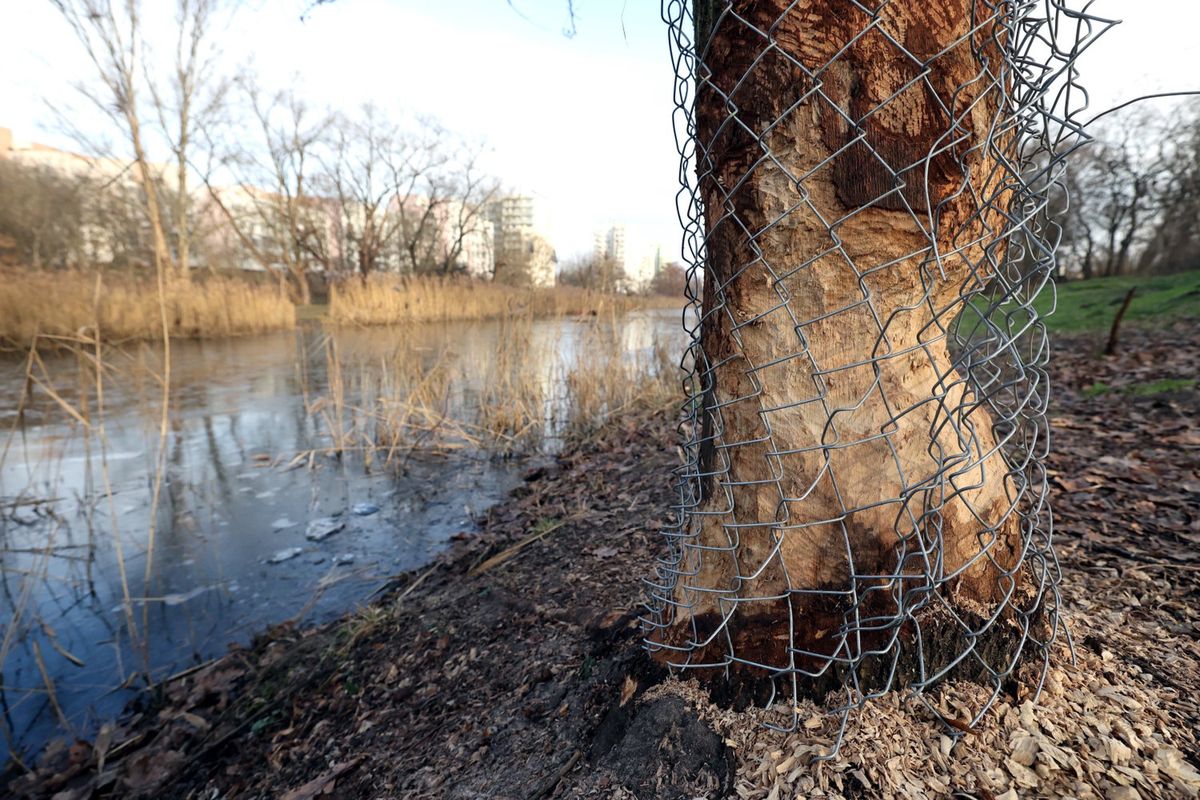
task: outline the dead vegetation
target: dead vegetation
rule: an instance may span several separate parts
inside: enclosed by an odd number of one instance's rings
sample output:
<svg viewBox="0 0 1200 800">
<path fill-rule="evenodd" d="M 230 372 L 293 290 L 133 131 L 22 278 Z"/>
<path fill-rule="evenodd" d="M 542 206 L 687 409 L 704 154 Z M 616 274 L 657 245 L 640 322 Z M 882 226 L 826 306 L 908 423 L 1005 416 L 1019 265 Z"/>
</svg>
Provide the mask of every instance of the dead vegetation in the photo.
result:
<svg viewBox="0 0 1200 800">
<path fill-rule="evenodd" d="M 157 286 L 151 277 L 137 277 L 126 273 L 8 270 L 0 272 L 0 348 L 28 349 L 37 338 L 74 337 L 81 331 L 96 332 L 106 342 L 162 338 L 164 311 L 169 336 L 188 338 L 240 335 L 294 327 L 295 307 L 281 294 L 276 286 L 257 284 L 235 277 L 206 276 L 190 281 L 172 281 L 166 285 L 161 308 Z"/>
<path fill-rule="evenodd" d="M 349 279 L 331 286 L 329 316 L 333 323 L 341 325 L 376 325 L 453 320 L 472 320 L 530 316 L 604 316 L 640 308 L 681 306 L 679 298 L 629 296 L 564 286 L 552 288 L 520 288 L 489 281 L 423 276 L 404 278 L 387 275 L 374 275 L 368 280 Z"/>
<path fill-rule="evenodd" d="M 778 733 L 765 726 L 791 723 L 790 708 L 736 712 L 716 708 L 694 682 L 668 681 L 647 698 L 675 695 L 686 699 L 734 750 L 738 767 L 735 795 L 744 800 L 821 797 L 940 798 L 957 793 L 1008 800 L 1024 797 L 1069 797 L 1090 799 L 1200 796 L 1200 775 L 1183 753 L 1195 751 L 1196 741 L 1177 712 L 1178 693 L 1145 680 L 1140 671 L 1106 649 L 1097 654 L 1083 647 L 1074 665 L 1065 651 L 1051 670 L 1036 706 L 1031 698 L 1001 700 L 990 713 L 985 725 L 958 736 L 900 693 L 889 693 L 851 716 L 839 756 L 830 761 L 813 760 L 828 754 L 838 734 L 839 720 L 809 701 L 797 708 L 800 724 L 794 733 Z M 986 701 L 986 690 L 975 684 L 952 684 L 932 698 L 942 715 L 961 716 Z"/>
<path fill-rule="evenodd" d="M 521 289 L 483 281 L 430 277 L 399 279 L 392 276 L 375 276 L 367 283 L 351 279 L 331 286 L 328 320 L 337 325 L 379 325 L 461 320 L 505 319 L 520 322 L 535 317 L 580 317 L 605 319 L 634 309 L 680 306 L 677 298 L 625 296 L 569 287 L 549 289 Z M 28 349 L 36 337 L 70 337 L 82 330 L 97 330 L 106 342 L 161 339 L 163 326 L 157 287 L 152 277 L 121 271 L 0 269 L 0 349 Z M 250 334 L 293 328 L 297 323 L 296 307 L 277 283 L 243 277 L 197 273 L 188 281 L 167 281 L 163 298 L 169 335 L 176 338 L 206 338 Z"/>
<path fill-rule="evenodd" d="M 535 316 L 529 312 L 503 319 L 491 347 L 467 356 L 448 343 L 429 350 L 413 344 L 402 328 L 397 330 L 396 345 L 386 352 L 357 355 L 346 352 L 336 331 L 325 338 L 328 393 L 313 399 L 309 412 L 322 417 L 331 453 L 359 452 L 390 465 L 417 447 L 425 451 L 472 449 L 499 456 L 527 455 L 587 441 L 627 416 L 669 412 L 678 397 L 681 374 L 668 342 L 656 339 L 643 349 L 626 347 L 621 319 L 615 315 L 581 321 L 578 325 L 535 327 Z M 482 364 L 466 363 L 469 358 L 481 359 Z"/>
</svg>

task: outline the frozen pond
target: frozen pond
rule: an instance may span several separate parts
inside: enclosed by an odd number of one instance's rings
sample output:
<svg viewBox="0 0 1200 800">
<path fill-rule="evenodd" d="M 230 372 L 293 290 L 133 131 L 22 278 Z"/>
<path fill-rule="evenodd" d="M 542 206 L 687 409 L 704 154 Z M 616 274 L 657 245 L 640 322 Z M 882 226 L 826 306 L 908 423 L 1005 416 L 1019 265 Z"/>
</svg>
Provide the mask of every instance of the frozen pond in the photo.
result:
<svg viewBox="0 0 1200 800">
<path fill-rule="evenodd" d="M 63 402 L 36 384 L 26 404 L 26 361 L 0 360 L 0 422 L 4 429 L 0 489 L 0 763 L 13 748 L 30 753 L 68 725 L 74 734 L 87 735 L 120 711 L 135 689 L 213 657 L 274 623 L 292 619 L 310 622 L 334 618 L 368 597 L 388 576 L 426 564 L 456 535 L 473 532 L 475 517 L 505 497 L 527 465 L 519 459 L 501 459 L 461 440 L 455 448 L 408 446 L 390 462 L 363 446 L 335 455 L 328 446 L 353 414 L 340 406 L 362 405 L 365 388 L 385 384 L 399 349 L 406 357 L 446 366 L 440 400 L 448 413 L 467 416 L 491 377 L 498 340 L 511 333 L 499 322 L 476 322 L 326 333 L 317 329 L 217 341 L 172 343 L 170 415 L 160 471 L 159 349 L 137 345 L 109 352 L 101 396 L 73 355 L 45 355 L 44 382 Z M 552 406 L 565 364 L 580 359 L 590 321 L 537 320 L 522 343 Z M 618 346 L 630 354 L 644 352 L 661 339 L 681 343 L 679 311 L 633 313 L 619 322 Z"/>
</svg>

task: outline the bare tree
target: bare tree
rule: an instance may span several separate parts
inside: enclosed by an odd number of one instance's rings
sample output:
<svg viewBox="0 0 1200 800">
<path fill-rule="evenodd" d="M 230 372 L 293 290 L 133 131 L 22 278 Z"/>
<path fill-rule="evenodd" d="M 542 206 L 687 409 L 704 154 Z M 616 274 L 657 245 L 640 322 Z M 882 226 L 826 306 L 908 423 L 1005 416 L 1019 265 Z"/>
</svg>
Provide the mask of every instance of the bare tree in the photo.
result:
<svg viewBox="0 0 1200 800">
<path fill-rule="evenodd" d="M 666 264 L 654 275 L 649 288 L 650 293 L 662 296 L 678 298 L 681 302 L 688 287 L 688 279 L 684 268 L 678 263 L 672 262 Z"/>
<path fill-rule="evenodd" d="M 219 51 L 214 44 L 216 30 L 223 19 L 235 6 L 226 0 L 176 0 L 175 18 L 176 34 L 169 80 L 164 89 L 144 67 L 160 131 L 169 145 L 174 160 L 175 180 L 166 195 L 171 225 L 175 239 L 175 264 L 180 275 L 188 274 L 195 225 L 192 213 L 189 173 L 197 160 L 196 146 L 199 129 L 215 124 L 222 111 L 230 81 L 218 73 Z"/>
<path fill-rule="evenodd" d="M 392 206 L 400 220 L 399 245 L 401 270 L 410 274 L 450 274 L 459 270 L 466 239 L 487 225 L 486 206 L 499 193 L 499 183 L 481 167 L 482 147 L 460 139 L 432 120 L 418 119 L 389 161 L 395 193 Z"/>
<path fill-rule="evenodd" d="M 565 264 L 559 276 L 559 280 L 566 285 L 610 293 L 616 292 L 626 279 L 624 269 L 616 259 L 605 256 L 593 256 L 584 257 Z M 682 288 L 678 294 L 682 298 Z"/>
<path fill-rule="evenodd" d="M 468 238 L 481 234 L 484 228 L 488 228 L 487 239 L 491 239 L 490 225 L 486 213 L 487 206 L 500 195 L 501 183 L 480 166 L 484 147 L 459 140 L 456 145 L 457 155 L 451 159 L 449 168 L 444 178 L 447 194 L 450 198 L 443 216 L 443 233 L 440 252 L 435 263 L 437 271 L 443 274 L 459 271 L 461 258 Z"/>
<path fill-rule="evenodd" d="M 1079 277 L 1088 280 L 1096 275 L 1098 237 L 1087 218 L 1087 198 L 1083 176 L 1088 175 L 1081 168 L 1086 162 L 1090 151 L 1085 149 L 1078 152 L 1073 163 L 1075 168 L 1069 169 L 1066 175 L 1062 197 L 1062 205 L 1055 218 L 1059 221 L 1061 232 L 1059 252 L 1061 278 Z"/>
<path fill-rule="evenodd" d="M 358 118 L 339 117 L 334 128 L 333 141 L 325 166 L 322 188 L 327 190 L 336 204 L 343 259 L 351 264 L 364 281 L 373 272 L 395 264 L 398 243 L 406 219 L 404 211 L 394 207 L 398 198 L 397 183 L 416 158 L 397 127 L 370 104 L 363 107 Z"/>
<path fill-rule="evenodd" d="M 1119 275 L 1129 272 L 1136 265 L 1137 257 L 1150 240 L 1154 222 L 1161 213 L 1165 188 L 1174 165 L 1174 146 L 1170 140 L 1167 120 L 1144 110 L 1101 128 L 1096 135 L 1096 142 L 1082 152 L 1068 175 L 1070 205 L 1064 226 L 1064 254 L 1083 278 Z"/>
<path fill-rule="evenodd" d="M 433 122 L 423 122 L 419 129 L 419 133 L 411 137 L 403 153 L 398 153 L 392 164 L 392 178 L 395 188 L 395 209 L 401 221 L 400 252 L 403 270 L 409 274 L 437 272 L 437 244 L 440 215 L 450 193 L 443 176 L 449 162 L 444 143 L 444 130 Z"/>
<path fill-rule="evenodd" d="M 11 239 L 21 260 L 33 268 L 70 266 L 83 263 L 87 253 L 85 231 L 87 220 L 86 198 L 95 187 L 85 176 L 74 176 L 42 166 L 27 165 L 11 159 L 0 159 L 0 234 Z"/>
<path fill-rule="evenodd" d="M 1169 165 L 1163 174 L 1156 217 L 1146 238 L 1153 245 L 1145 247 L 1137 267 L 1144 272 L 1166 273 L 1194 269 L 1200 264 L 1200 197 L 1200 101 L 1191 101 L 1169 115 L 1164 131 L 1164 137 L 1169 147 Z"/>
<path fill-rule="evenodd" d="M 239 80 L 249 119 L 233 124 L 254 131 L 254 137 L 228 135 L 232 148 L 222 159 L 222 169 L 235 177 L 239 185 L 231 189 L 219 189 L 209 183 L 209 198 L 245 250 L 263 269 L 280 272 L 288 278 L 294 301 L 305 305 L 312 299 L 307 274 L 314 269 L 328 267 L 336 262 L 330 203 L 312 193 L 311 184 L 321 161 L 319 151 L 325 145 L 332 124 L 328 113 L 314 111 L 291 90 L 264 94 L 250 76 Z"/>
<path fill-rule="evenodd" d="M 172 262 L 168 248 L 159 196 L 158 179 L 149 162 L 139 107 L 139 91 L 142 54 L 144 49 L 140 1 L 132 0 L 51 0 L 82 44 L 96 70 L 101 87 L 94 91 L 81 85 L 80 89 L 88 99 L 118 125 L 129 141 L 151 231 L 155 266 L 161 277 L 170 271 Z"/>
<path fill-rule="evenodd" d="M 886 636 L 912 637 L 910 626 L 849 633 L 847 619 L 891 619 L 900 593 L 882 577 L 907 572 L 897 541 L 935 540 L 938 569 L 954 579 L 954 598 L 944 601 L 956 609 L 990 608 L 1003 601 L 1007 576 L 1019 558 L 1020 534 L 991 423 L 953 364 L 944 338 L 930 334 L 966 284 L 981 280 L 1001 229 L 999 209 L 981 207 L 972 188 L 998 179 L 996 155 L 980 145 L 1001 110 L 1001 90 L 981 77 L 1002 58 L 1003 25 L 995 18 L 981 22 L 971 0 L 910 0 L 866 6 L 822 0 L 695 0 L 698 81 L 695 103 L 698 192 L 703 201 L 706 255 L 696 401 L 699 405 L 697 502 L 668 617 L 653 638 L 664 661 L 728 665 L 723 675 L 752 682 L 770 670 L 810 669 L 886 646 Z M 926 657 L 951 664 L 961 643 L 947 627 L 942 641 L 924 643 Z M 972 439 L 964 442 L 939 415 L 942 408 L 969 409 Z M 855 680 L 870 681 L 887 674 L 885 663 L 855 663 Z M 961 465 L 952 488 L 937 471 L 950 454 Z M 854 589 L 852 574 L 882 576 L 865 595 Z M 936 532 L 921 510 L 937 507 Z M 948 108 L 971 110 L 949 120 Z M 931 264 L 933 251 L 953 255 Z M 945 396 L 928 402 L 938 386 Z"/>
</svg>

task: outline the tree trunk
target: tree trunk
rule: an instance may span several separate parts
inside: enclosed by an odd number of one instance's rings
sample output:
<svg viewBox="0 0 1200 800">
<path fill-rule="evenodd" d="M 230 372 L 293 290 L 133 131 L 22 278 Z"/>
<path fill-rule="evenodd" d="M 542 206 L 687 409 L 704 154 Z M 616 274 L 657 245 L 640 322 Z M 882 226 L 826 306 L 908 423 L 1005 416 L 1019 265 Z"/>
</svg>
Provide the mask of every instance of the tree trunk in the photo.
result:
<svg viewBox="0 0 1200 800">
<path fill-rule="evenodd" d="M 151 229 L 156 269 L 161 276 L 171 271 L 171 261 L 164 232 L 158 194 L 155 182 L 156 178 L 151 171 L 142 142 L 139 122 L 131 102 L 125 112 L 130 139 L 134 150 L 135 158 L 145 195 L 146 208 Z"/>
<path fill-rule="evenodd" d="M 723 17 L 724 0 L 696 0 L 697 49 L 702 63 L 696 103 L 698 168 L 707 230 L 700 373 L 704 414 L 699 447 L 700 502 L 691 515 L 696 546 L 686 546 L 667 626 L 657 636 L 661 661 L 728 667 L 735 680 L 787 669 L 820 674 L 835 659 L 869 672 L 870 651 L 905 647 L 913 660 L 914 620 L 931 619 L 947 609 L 974 620 L 985 619 L 1014 588 L 1020 530 L 988 414 L 952 361 L 945 336 L 961 293 L 981 290 L 988 264 L 1001 257 L 1005 174 L 982 143 L 1000 115 L 998 92 L 986 63 L 1002 60 L 1003 25 L 972 17 L 973 0 L 898 0 L 880 5 L 877 24 L 855 4 L 825 0 L 737 0 Z M 950 623 L 940 635 L 923 628 L 922 649 L 927 669 L 961 651 L 963 634 Z M 888 669 L 879 657 L 876 678 Z"/>
<path fill-rule="evenodd" d="M 288 272 L 290 275 L 294 290 L 293 295 L 293 302 L 297 305 L 305 306 L 311 304 L 311 293 L 304 262 L 300 261 L 289 265 Z"/>
<path fill-rule="evenodd" d="M 176 265 L 178 277 L 185 281 L 190 279 L 191 215 L 189 187 L 187 177 L 187 163 L 184 154 L 189 144 L 185 127 L 181 135 L 179 147 L 180 151 L 177 162 L 176 211 L 175 215 L 176 233 Z"/>
</svg>

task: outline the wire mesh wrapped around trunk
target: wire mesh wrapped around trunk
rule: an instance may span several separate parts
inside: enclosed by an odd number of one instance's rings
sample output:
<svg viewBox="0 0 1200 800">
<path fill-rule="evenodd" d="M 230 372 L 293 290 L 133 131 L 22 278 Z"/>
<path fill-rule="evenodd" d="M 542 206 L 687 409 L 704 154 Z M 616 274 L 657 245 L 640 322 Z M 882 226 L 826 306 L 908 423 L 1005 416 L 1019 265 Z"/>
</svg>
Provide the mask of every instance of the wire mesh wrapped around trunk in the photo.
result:
<svg viewBox="0 0 1200 800">
<path fill-rule="evenodd" d="M 1039 688 L 1051 650 L 1062 635 L 1045 462 L 1049 440 L 1046 330 L 1033 301 L 1052 289 L 1066 155 L 1086 140 L 1076 117 L 1087 105 L 1074 68 L 1080 52 L 1113 24 L 1061 3 L 1032 0 L 884 0 L 875 2 L 663 0 L 676 74 L 674 123 L 681 162 L 679 199 L 689 298 L 682 464 L 677 471 L 677 517 L 665 530 L 667 552 L 647 585 L 646 643 L 653 657 L 679 670 L 694 670 L 762 703 L 838 690 L 830 712 L 845 715 L 868 699 L 904 685 L 919 696 L 939 681 L 960 676 L 993 686 L 992 701 L 1020 674 Z"/>
</svg>

